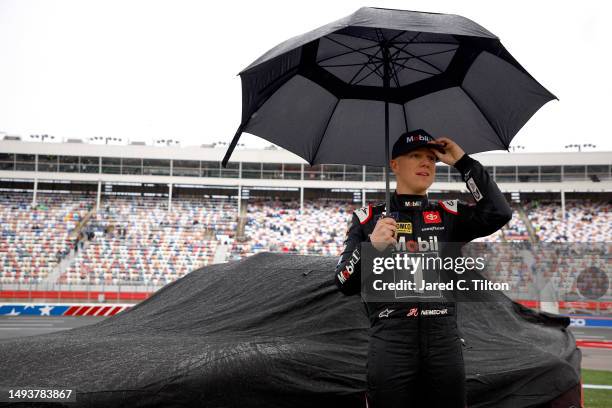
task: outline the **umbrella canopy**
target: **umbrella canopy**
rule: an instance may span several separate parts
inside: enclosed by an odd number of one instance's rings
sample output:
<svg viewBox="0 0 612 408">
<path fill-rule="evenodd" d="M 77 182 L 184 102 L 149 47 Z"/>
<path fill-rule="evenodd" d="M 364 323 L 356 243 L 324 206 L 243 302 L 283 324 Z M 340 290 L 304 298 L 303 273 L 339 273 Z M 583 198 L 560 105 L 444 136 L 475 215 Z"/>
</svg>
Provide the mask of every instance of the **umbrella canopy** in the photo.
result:
<svg viewBox="0 0 612 408">
<path fill-rule="evenodd" d="M 324 163 L 388 166 L 388 150 L 400 134 L 409 130 L 423 128 L 435 137 L 446 136 L 454 140 L 468 153 L 507 149 L 512 139 L 533 114 L 548 101 L 557 98 L 536 81 L 510 54 L 495 35 L 469 19 L 454 15 L 364 7 L 349 16 L 284 42 L 271 49 L 239 73 L 242 83 L 242 120 L 222 163 L 225 167 L 242 132 L 254 134 L 296 154 L 312 165 Z"/>
</svg>

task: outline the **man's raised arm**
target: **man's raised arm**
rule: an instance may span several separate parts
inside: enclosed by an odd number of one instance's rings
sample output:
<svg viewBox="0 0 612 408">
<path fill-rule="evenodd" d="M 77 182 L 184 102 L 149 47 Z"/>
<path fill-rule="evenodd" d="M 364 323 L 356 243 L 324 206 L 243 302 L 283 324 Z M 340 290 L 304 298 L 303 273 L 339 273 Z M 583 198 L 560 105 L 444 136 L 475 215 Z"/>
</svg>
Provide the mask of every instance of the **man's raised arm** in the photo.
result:
<svg viewBox="0 0 612 408">
<path fill-rule="evenodd" d="M 489 235 L 500 229 L 512 219 L 512 210 L 496 183 L 480 162 L 465 154 L 453 165 L 461 174 L 464 182 L 477 203 L 473 205 L 461 204 L 458 213 L 458 222 L 455 229 L 456 239 L 461 242 L 468 242 L 475 238 Z"/>
</svg>

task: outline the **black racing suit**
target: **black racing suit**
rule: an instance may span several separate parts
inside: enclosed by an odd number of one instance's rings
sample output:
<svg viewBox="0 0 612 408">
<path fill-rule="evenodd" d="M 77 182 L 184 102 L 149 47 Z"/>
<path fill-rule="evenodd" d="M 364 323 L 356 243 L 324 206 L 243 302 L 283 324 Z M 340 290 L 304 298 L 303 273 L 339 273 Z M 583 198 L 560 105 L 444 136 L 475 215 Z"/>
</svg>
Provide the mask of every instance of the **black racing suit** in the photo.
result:
<svg viewBox="0 0 612 408">
<path fill-rule="evenodd" d="M 425 407 L 462 408 L 466 405 L 465 376 L 461 338 L 458 333 L 454 298 L 439 302 L 406 302 L 396 303 L 364 302 L 371 323 L 368 356 L 367 382 L 368 388 L 366 399 L 369 407 L 384 408 L 403 407 Z M 467 154 L 455 163 L 475 201 L 475 205 L 458 200 L 432 201 L 426 195 L 392 194 L 390 215 L 400 222 L 406 221 L 412 224 L 410 234 L 406 233 L 403 239 L 418 241 L 464 243 L 476 238 L 493 234 L 512 218 L 512 211 L 500 190 L 482 165 Z M 361 242 L 369 242 L 369 237 L 385 209 L 383 203 L 358 209 L 353 214 L 342 253 L 335 271 L 335 283 L 346 296 L 361 293 Z M 398 241 L 403 234 L 398 233 Z"/>
</svg>

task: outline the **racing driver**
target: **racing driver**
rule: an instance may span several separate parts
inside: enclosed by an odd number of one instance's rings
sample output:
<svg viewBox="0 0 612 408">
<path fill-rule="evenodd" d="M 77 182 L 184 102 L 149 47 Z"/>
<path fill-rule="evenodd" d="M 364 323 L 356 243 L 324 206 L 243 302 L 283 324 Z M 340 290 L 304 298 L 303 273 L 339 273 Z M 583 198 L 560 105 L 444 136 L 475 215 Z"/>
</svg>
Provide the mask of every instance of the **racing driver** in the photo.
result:
<svg viewBox="0 0 612 408">
<path fill-rule="evenodd" d="M 335 271 L 335 282 L 341 292 L 347 295 L 361 294 L 361 243 L 366 242 L 379 250 L 397 244 L 398 240 L 429 243 L 446 242 L 463 243 L 494 233 L 511 219 L 512 211 L 500 190 L 481 163 L 467 155 L 457 143 L 446 137 L 434 138 L 421 128 L 402 134 L 393 146 L 390 167 L 396 177 L 396 189 L 390 196 L 390 210 L 386 212 L 385 203 L 371 205 L 355 210 L 347 232 L 344 248 Z M 367 374 L 366 406 L 371 408 L 420 407 L 460 408 L 466 407 L 465 372 L 461 339 L 458 332 L 455 301 L 441 302 L 365 302 L 370 323 Z M 428 198 L 427 191 L 434 181 L 437 160 L 453 167 L 459 171 L 475 203 L 456 200 L 435 201 Z"/>
</svg>

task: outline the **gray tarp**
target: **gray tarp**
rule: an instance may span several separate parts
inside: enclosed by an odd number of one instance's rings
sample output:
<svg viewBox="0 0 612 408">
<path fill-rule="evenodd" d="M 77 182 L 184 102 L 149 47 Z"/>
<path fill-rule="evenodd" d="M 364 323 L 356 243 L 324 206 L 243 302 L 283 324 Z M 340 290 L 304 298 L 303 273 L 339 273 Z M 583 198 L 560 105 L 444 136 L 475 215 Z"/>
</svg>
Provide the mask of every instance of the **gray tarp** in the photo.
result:
<svg viewBox="0 0 612 408">
<path fill-rule="evenodd" d="M 332 280 L 336 258 L 262 253 L 240 261 L 201 268 L 168 285 L 130 310 L 92 325 L 55 333 L 0 341 L 1 387 L 75 387 L 78 405 L 65 405 L 84 407 L 363 407 L 364 401 L 368 322 L 359 296 L 347 297 L 338 292 Z M 465 354 L 470 407 L 525 407 L 551 400 L 579 383 L 580 353 L 570 332 L 566 330 L 568 319 L 535 313 L 515 303 L 500 293 L 493 293 L 488 303 L 468 302 L 458 304 L 459 328 L 466 341 Z"/>
</svg>

